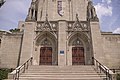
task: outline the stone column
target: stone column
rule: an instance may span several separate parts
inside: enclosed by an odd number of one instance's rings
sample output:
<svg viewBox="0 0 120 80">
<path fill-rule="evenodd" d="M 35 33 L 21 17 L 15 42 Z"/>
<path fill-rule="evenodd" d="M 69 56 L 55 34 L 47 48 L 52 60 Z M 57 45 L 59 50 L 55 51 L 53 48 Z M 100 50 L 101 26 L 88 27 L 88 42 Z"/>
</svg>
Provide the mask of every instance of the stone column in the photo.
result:
<svg viewBox="0 0 120 80">
<path fill-rule="evenodd" d="M 35 20 L 35 8 L 33 11 L 32 19 Z"/>
<path fill-rule="evenodd" d="M 31 8 L 29 8 L 28 14 L 26 20 L 31 20 L 31 14 L 32 16 Z"/>
<path fill-rule="evenodd" d="M 58 39 L 58 66 L 65 66 L 66 64 L 66 21 L 62 20 L 63 21 L 59 21 L 59 26 Z"/>
</svg>

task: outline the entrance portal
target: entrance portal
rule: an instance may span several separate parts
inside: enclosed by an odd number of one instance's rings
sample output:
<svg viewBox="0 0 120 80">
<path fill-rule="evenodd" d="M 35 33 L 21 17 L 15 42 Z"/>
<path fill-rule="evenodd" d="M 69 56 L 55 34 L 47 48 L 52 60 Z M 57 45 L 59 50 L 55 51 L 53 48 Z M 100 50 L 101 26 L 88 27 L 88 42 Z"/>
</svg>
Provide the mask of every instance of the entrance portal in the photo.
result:
<svg viewBox="0 0 120 80">
<path fill-rule="evenodd" d="M 41 47 L 40 52 L 40 65 L 52 65 L 52 47 Z"/>
<path fill-rule="evenodd" d="M 84 65 L 85 64 L 84 55 L 84 48 L 82 47 L 73 47 L 72 50 L 72 65 Z"/>
</svg>

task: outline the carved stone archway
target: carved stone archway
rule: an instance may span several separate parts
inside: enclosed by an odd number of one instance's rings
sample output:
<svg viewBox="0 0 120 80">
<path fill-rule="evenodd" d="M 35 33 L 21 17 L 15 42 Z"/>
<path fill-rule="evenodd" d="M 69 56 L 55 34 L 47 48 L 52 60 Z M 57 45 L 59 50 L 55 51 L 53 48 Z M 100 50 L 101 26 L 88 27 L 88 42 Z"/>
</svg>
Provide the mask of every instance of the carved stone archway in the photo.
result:
<svg viewBox="0 0 120 80">
<path fill-rule="evenodd" d="M 92 57 L 93 55 L 91 49 L 92 51 L 92 49 L 89 39 L 84 33 L 80 32 L 73 32 L 75 33 L 71 33 L 73 34 L 69 36 L 68 40 L 67 53 L 67 63 L 68 65 L 72 65 L 72 48 L 75 47 L 83 47 L 84 49 L 84 56 L 85 64 L 84 62 L 85 65 L 92 64 Z"/>
<path fill-rule="evenodd" d="M 72 43 L 72 65 L 84 65 L 85 63 L 85 59 L 84 46 L 82 41 L 77 37 L 77 39 L 75 39 Z"/>
<path fill-rule="evenodd" d="M 41 51 L 40 52 L 41 48 L 52 48 L 52 54 L 51 52 L 52 56 L 52 65 L 57 65 L 58 64 L 58 60 L 57 57 L 58 59 L 57 51 L 57 47 L 56 49 L 57 45 L 57 39 L 56 38 L 52 33 L 48 32 L 43 32 L 37 36 L 35 40 L 35 52 L 33 53 L 36 53 L 32 56 L 34 56 L 34 60 L 37 66 L 38 65 L 40 64 L 40 59 L 41 61 L 40 57 Z"/>
</svg>

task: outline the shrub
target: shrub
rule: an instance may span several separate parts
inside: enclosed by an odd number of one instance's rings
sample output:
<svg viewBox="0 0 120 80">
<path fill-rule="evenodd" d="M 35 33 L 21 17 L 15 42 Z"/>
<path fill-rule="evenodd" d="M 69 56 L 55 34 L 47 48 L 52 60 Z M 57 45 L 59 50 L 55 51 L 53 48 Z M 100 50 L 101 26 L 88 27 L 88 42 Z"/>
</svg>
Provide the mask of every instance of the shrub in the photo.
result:
<svg viewBox="0 0 120 80">
<path fill-rule="evenodd" d="M 120 74 L 117 74 L 117 80 L 120 80 Z"/>
<path fill-rule="evenodd" d="M 0 69 L 0 80 L 7 79 L 8 77 L 8 73 L 9 73 L 13 70 L 9 69 Z"/>
</svg>

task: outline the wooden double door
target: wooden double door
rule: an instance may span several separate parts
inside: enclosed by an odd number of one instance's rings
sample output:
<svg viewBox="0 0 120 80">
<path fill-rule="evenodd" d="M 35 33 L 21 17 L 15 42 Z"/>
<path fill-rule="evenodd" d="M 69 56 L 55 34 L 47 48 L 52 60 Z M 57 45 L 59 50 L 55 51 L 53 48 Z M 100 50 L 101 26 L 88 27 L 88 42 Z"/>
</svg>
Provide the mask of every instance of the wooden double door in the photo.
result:
<svg viewBox="0 0 120 80">
<path fill-rule="evenodd" d="M 72 50 L 72 65 L 84 65 L 85 64 L 84 53 L 84 48 L 82 47 L 73 47 Z"/>
<path fill-rule="evenodd" d="M 40 65 L 52 65 L 52 47 L 41 47 L 40 52 Z"/>
</svg>

